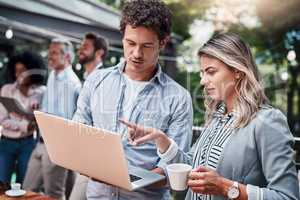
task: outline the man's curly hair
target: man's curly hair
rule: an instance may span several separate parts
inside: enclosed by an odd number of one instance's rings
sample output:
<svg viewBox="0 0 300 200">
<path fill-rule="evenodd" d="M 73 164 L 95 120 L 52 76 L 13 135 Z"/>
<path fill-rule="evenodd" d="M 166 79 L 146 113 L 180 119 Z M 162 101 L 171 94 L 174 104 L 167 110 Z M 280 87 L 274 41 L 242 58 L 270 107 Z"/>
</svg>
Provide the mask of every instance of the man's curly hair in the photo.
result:
<svg viewBox="0 0 300 200">
<path fill-rule="evenodd" d="M 122 11 L 122 18 L 120 24 L 120 30 L 123 36 L 124 34 L 126 25 L 130 25 L 136 27 L 142 26 L 148 28 L 152 30 L 157 34 L 160 41 L 164 39 L 171 34 L 171 11 L 167 7 L 163 1 L 159 0 L 130 0 L 125 2 Z"/>
</svg>

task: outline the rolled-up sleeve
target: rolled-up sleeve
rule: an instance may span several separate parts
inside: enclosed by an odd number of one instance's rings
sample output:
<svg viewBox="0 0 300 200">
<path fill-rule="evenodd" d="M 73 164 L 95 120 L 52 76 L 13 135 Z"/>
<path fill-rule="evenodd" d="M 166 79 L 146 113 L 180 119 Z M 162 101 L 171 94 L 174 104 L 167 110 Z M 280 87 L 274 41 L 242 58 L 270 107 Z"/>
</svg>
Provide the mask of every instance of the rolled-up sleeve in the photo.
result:
<svg viewBox="0 0 300 200">
<path fill-rule="evenodd" d="M 159 150 L 157 150 L 157 153 L 162 160 L 163 161 L 167 163 L 171 161 L 175 157 L 178 152 L 178 146 L 174 140 L 172 139 L 171 138 L 171 143 L 169 147 L 166 152 L 162 153 L 159 152 Z"/>
<path fill-rule="evenodd" d="M 193 111 L 191 98 L 188 92 L 186 92 L 184 96 L 185 97 L 179 98 L 181 102 L 179 106 L 176 106 L 176 109 L 169 124 L 166 134 L 175 142 L 180 150 L 184 152 L 188 152 L 191 146 L 192 136 Z M 165 168 L 166 164 L 167 163 L 163 160 L 165 159 L 160 159 L 157 165 L 157 166 L 161 168 Z"/>
<path fill-rule="evenodd" d="M 299 187 L 295 165 L 294 159 L 293 157 L 294 153 L 292 146 L 294 142 L 287 123 L 286 118 L 279 110 L 271 109 L 258 118 L 259 122 L 256 128 L 255 134 L 259 157 L 262 167 L 263 173 L 267 182 L 267 186 L 261 188 L 251 185 L 247 185 L 248 199 L 251 200 L 299 200 Z"/>
<path fill-rule="evenodd" d="M 161 161 L 167 163 L 165 164 L 178 163 L 185 163 L 191 165 L 193 165 L 192 160 L 193 157 L 195 152 L 197 151 L 198 145 L 198 141 L 196 142 L 188 152 L 186 152 L 178 148 L 178 146 L 171 138 L 171 144 L 165 153 L 162 154 L 158 152 L 159 157 L 163 160 Z"/>
</svg>

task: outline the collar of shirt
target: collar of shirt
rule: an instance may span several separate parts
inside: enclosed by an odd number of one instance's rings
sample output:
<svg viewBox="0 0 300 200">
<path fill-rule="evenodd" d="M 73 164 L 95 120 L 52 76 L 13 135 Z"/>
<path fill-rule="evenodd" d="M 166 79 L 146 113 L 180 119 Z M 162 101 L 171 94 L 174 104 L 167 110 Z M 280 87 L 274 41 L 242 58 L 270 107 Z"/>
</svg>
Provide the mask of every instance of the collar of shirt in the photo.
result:
<svg viewBox="0 0 300 200">
<path fill-rule="evenodd" d="M 101 61 L 100 63 L 98 63 L 94 69 L 93 69 L 89 74 L 86 70 L 83 75 L 83 79 L 86 80 L 90 74 L 91 74 L 96 70 L 102 68 L 103 64 Z"/>
<path fill-rule="evenodd" d="M 158 62 L 156 66 L 157 70 L 155 74 L 150 80 L 149 82 L 154 82 L 156 80 L 162 85 L 164 85 L 166 82 L 166 80 L 164 76 L 163 77 L 163 73 L 161 67 L 159 63 Z M 117 72 L 121 75 L 123 74 L 124 69 L 126 65 L 126 62 L 123 62 L 119 63 L 116 67 L 118 68 Z"/>
<path fill-rule="evenodd" d="M 103 66 L 103 62 L 101 62 L 97 64 L 95 68 L 95 69 L 99 69 Z"/>
<path fill-rule="evenodd" d="M 227 114 L 224 114 L 228 111 L 227 110 L 225 102 L 221 101 L 216 107 L 216 111 L 213 113 L 213 117 L 219 118 L 223 118 L 226 117 L 224 118 L 230 117 L 228 118 L 232 117 L 234 112 L 231 112 Z"/>
<path fill-rule="evenodd" d="M 72 66 L 71 65 L 67 67 L 63 70 L 59 72 L 57 73 L 59 74 L 54 73 L 54 77 L 55 79 L 61 81 L 62 79 L 63 81 L 65 77 L 70 70 L 72 70 Z"/>
</svg>

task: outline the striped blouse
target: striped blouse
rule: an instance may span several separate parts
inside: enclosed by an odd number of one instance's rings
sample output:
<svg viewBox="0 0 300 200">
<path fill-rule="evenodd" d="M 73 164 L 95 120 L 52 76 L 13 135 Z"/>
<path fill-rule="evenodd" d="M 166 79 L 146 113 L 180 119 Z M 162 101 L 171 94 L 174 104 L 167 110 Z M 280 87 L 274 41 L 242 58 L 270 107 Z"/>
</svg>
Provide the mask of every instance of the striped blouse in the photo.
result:
<svg viewBox="0 0 300 200">
<path fill-rule="evenodd" d="M 293 139 L 292 135 L 289 130 L 286 118 L 281 112 L 267 105 L 262 105 L 256 116 L 249 125 L 240 129 L 236 129 L 233 125 L 236 121 L 237 113 L 225 114 L 225 109 L 224 105 L 220 105 L 215 113 L 211 122 L 209 122 L 200 136 L 188 153 L 183 152 L 174 141 L 170 140 L 170 147 L 163 153 L 157 152 L 161 159 L 167 164 L 176 163 L 185 163 L 193 165 L 194 169 L 201 165 L 219 172 L 222 177 L 238 181 L 246 185 L 246 192 L 249 199 L 285 199 L 294 200 L 299 199 L 299 191 L 295 165 L 293 159 L 294 152 L 292 151 Z M 225 196 L 213 195 L 203 195 L 194 193 L 190 188 L 185 199 L 188 200 L 206 200 L 229 199 Z M 245 138 L 243 133 L 248 133 Z M 260 159 L 260 163 L 255 161 Z M 236 148 L 240 143 L 240 147 Z"/>
<path fill-rule="evenodd" d="M 220 156 L 221 156 L 223 149 L 230 137 L 232 132 L 232 127 L 234 119 L 233 114 L 231 113 L 225 115 L 226 111 L 225 103 L 220 103 L 217 110 L 213 115 L 213 119 L 204 130 L 201 134 L 199 138 L 196 143 L 198 151 L 195 152 L 193 159 L 193 168 L 196 168 L 201 165 L 216 170 Z M 209 200 L 211 199 L 210 195 L 206 195 L 198 194 L 194 193 L 190 190 L 192 200 Z"/>
</svg>

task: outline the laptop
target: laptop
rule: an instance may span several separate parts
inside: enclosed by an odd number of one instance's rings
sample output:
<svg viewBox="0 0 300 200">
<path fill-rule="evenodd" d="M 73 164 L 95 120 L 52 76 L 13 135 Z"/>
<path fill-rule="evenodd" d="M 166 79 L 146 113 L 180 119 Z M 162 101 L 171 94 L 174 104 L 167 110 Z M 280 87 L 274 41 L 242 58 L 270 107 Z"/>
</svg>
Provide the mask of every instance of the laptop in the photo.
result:
<svg viewBox="0 0 300 200">
<path fill-rule="evenodd" d="M 156 173 L 144 169 L 133 167 L 128 167 L 127 161 L 124 152 L 120 135 L 106 130 L 90 126 L 49 114 L 38 111 L 33 111 L 51 161 L 56 164 L 63 167 L 112 185 L 131 191 L 141 188 L 164 179 L 165 177 Z"/>
</svg>

